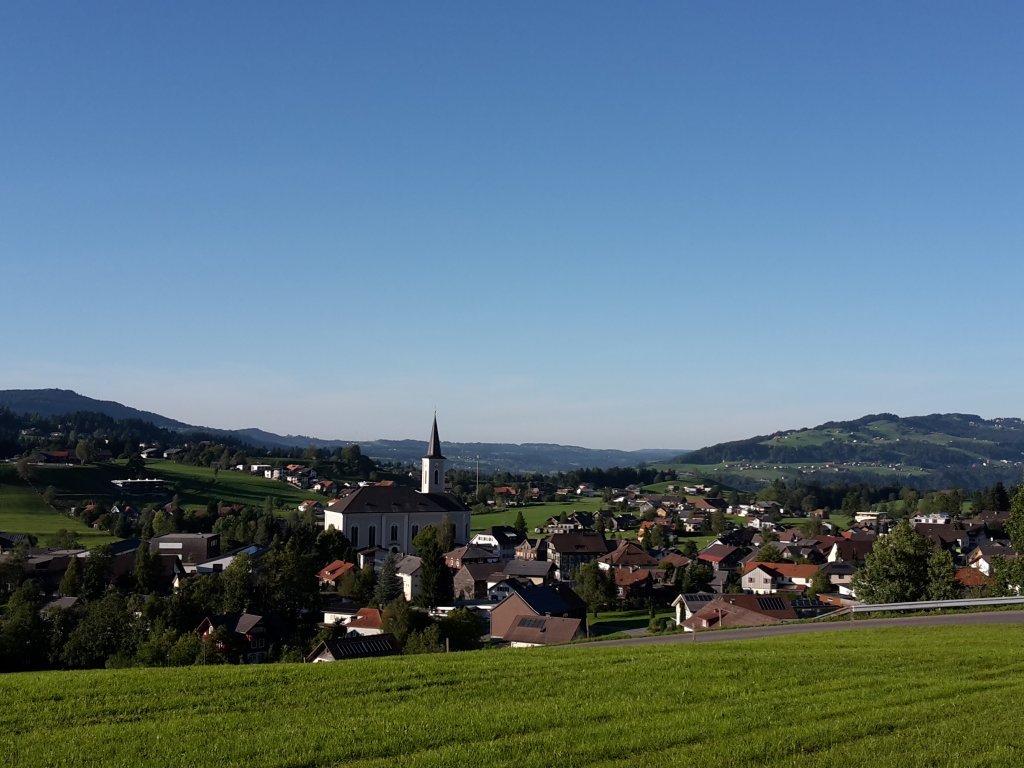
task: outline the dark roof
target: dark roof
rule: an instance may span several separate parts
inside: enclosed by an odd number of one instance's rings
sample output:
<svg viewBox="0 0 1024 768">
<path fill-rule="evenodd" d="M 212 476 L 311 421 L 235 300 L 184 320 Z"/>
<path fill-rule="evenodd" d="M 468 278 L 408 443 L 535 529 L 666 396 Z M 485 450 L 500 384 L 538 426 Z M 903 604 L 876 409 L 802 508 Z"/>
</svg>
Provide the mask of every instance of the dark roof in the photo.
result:
<svg viewBox="0 0 1024 768">
<path fill-rule="evenodd" d="M 506 576 L 513 577 L 542 577 L 547 576 L 554 567 L 554 563 L 550 561 L 532 560 L 534 561 L 520 560 L 514 560 L 503 564 L 503 571 Z"/>
<path fill-rule="evenodd" d="M 362 658 L 393 655 L 399 653 L 399 646 L 396 638 L 391 634 L 381 634 L 377 635 L 354 637 L 332 640 L 326 640 L 320 643 L 304 660 L 308 663 L 313 662 L 325 649 L 336 660 L 356 658 Z"/>
<path fill-rule="evenodd" d="M 475 581 L 483 581 L 492 574 L 503 572 L 504 564 L 500 562 L 486 562 L 478 563 L 464 563 L 460 570 L 465 572 Z"/>
<path fill-rule="evenodd" d="M 601 533 L 585 531 L 574 531 L 570 532 L 553 534 L 548 539 L 548 550 L 561 553 L 594 554 L 602 555 L 608 552 L 608 545 Z"/>
<path fill-rule="evenodd" d="M 241 634 L 247 634 L 258 624 L 263 620 L 263 616 L 247 613 L 226 614 L 207 617 L 200 625 L 200 627 L 207 622 L 215 628 L 223 626 L 234 632 Z"/>
<path fill-rule="evenodd" d="M 442 459 L 446 458 L 441 453 L 440 442 L 437 428 L 436 413 L 433 421 L 427 452 L 424 458 L 433 459 Z"/>
<path fill-rule="evenodd" d="M 569 586 L 562 584 L 547 586 L 529 586 L 519 585 L 512 581 L 508 581 L 512 591 L 516 594 L 533 610 L 539 615 L 556 615 L 575 612 L 586 611 L 586 605 L 583 601 Z"/>
<path fill-rule="evenodd" d="M 463 511 L 466 509 L 458 500 L 448 494 L 420 493 L 410 488 L 398 486 L 385 487 L 379 486 L 368 486 L 357 489 L 329 505 L 328 511 L 345 514 L 362 513 L 380 514 L 385 513 L 429 513 Z"/>
</svg>

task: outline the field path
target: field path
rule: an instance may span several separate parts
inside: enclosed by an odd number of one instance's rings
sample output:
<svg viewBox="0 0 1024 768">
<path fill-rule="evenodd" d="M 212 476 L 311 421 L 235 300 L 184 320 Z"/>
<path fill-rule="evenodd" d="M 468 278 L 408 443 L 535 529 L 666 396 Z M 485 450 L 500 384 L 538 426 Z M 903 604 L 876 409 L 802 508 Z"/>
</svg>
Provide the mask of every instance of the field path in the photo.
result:
<svg viewBox="0 0 1024 768">
<path fill-rule="evenodd" d="M 1016 610 L 893 618 L 863 619 L 757 627 L 739 629 L 681 633 L 582 643 L 575 646 L 582 648 L 593 646 L 633 646 L 677 643 L 716 642 L 765 638 L 797 634 L 854 630 L 868 628 L 950 625 L 1007 624 L 1024 623 L 1024 610 Z"/>
</svg>

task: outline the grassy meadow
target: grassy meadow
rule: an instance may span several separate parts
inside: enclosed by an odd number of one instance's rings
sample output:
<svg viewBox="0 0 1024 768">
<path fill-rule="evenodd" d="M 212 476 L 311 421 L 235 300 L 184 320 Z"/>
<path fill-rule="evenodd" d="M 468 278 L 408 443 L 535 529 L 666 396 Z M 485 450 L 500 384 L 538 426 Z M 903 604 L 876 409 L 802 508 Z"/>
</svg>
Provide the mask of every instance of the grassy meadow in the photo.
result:
<svg viewBox="0 0 1024 768">
<path fill-rule="evenodd" d="M 1024 626 L 1007 626 L 878 629 L 712 644 L 609 648 L 578 646 L 553 649 L 493 651 L 317 664 L 33 673 L 0 676 L 0 721 L 6 765 L 28 768 L 48 766 L 262 766 L 378 768 L 474 765 L 516 768 L 637 765 L 723 767 L 1020 766 L 1024 743 L 1016 705 L 1024 695 Z"/>
<path fill-rule="evenodd" d="M 570 515 L 576 511 L 594 513 L 606 505 L 601 497 L 591 497 L 559 502 L 539 503 L 521 507 L 511 507 L 472 515 L 471 532 L 480 532 L 495 525 L 513 525 L 519 512 L 522 512 L 531 536 L 535 527 L 543 527 L 549 517 L 556 517 L 563 513 Z"/>
<path fill-rule="evenodd" d="M 17 477 L 14 465 L 0 465 L 0 531 L 35 535 L 41 544 L 61 529 L 66 529 L 77 534 L 84 546 L 93 546 L 117 540 L 104 531 L 94 530 L 80 521 L 69 517 L 48 506 L 43 500 L 42 494 Z"/>
</svg>

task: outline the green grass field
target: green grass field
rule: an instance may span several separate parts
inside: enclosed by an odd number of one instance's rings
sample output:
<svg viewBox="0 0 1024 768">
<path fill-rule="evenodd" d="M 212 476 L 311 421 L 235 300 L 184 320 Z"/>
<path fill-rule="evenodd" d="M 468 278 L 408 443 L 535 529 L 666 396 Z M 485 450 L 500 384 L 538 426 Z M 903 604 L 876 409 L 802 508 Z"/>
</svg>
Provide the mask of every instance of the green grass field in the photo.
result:
<svg viewBox="0 0 1024 768">
<path fill-rule="evenodd" d="M 561 649 L 513 650 L 341 662 L 331 664 L 39 673 L 0 676 L 0 721 L 6 765 L 30 768 L 48 766 L 261 766 L 378 768 L 476 765 L 516 768 L 640 765 L 722 767 L 894 768 L 908 766 L 1019 766 L 1024 747 L 1017 705 L 1024 693 L 1024 626 L 987 626 L 868 630 L 715 644 L 604 648 L 582 645 Z"/>
<path fill-rule="evenodd" d="M 197 506 L 204 505 L 211 501 L 222 501 L 239 503 L 260 507 L 267 496 L 271 496 L 290 508 L 294 508 L 305 499 L 317 499 L 326 503 L 328 498 L 309 490 L 303 490 L 282 482 L 231 470 L 222 470 L 216 473 L 210 468 L 185 465 L 165 460 L 146 462 L 146 476 L 160 478 L 174 484 L 182 504 Z"/>
<path fill-rule="evenodd" d="M 76 533 L 83 545 L 89 547 L 117 540 L 104 531 L 98 531 L 49 507 L 43 500 L 42 494 L 18 478 L 12 465 L 0 465 L 0 530 L 34 535 L 43 546 L 48 538 L 63 528 Z"/>
<path fill-rule="evenodd" d="M 471 531 L 476 533 L 495 525 L 513 525 L 518 513 L 522 512 L 531 536 L 535 527 L 543 527 L 549 517 L 557 516 L 564 512 L 568 515 L 576 511 L 594 513 L 606 505 L 600 497 L 593 497 L 561 502 L 551 502 L 531 505 L 523 507 L 514 507 L 473 515 L 471 522 Z"/>
</svg>

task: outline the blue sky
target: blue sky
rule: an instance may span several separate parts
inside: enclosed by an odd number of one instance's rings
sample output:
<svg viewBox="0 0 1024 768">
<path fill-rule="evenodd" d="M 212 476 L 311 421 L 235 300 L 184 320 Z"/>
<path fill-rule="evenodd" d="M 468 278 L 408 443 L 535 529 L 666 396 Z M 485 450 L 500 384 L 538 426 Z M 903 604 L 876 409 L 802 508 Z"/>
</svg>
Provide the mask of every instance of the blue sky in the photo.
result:
<svg viewBox="0 0 1024 768">
<path fill-rule="evenodd" d="M 0 3 L 0 323 L 7 329 L 0 388 L 63 387 L 201 424 L 354 439 L 426 437 L 435 407 L 445 440 L 566 443 L 597 447 L 692 447 L 880 411 L 1021 416 L 1021 330 L 1014 290 L 1024 276 L 1023 5 L 932 3 L 304 3 Z"/>
</svg>

